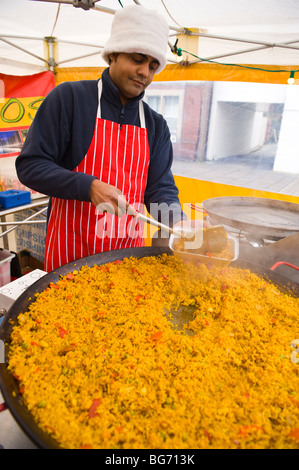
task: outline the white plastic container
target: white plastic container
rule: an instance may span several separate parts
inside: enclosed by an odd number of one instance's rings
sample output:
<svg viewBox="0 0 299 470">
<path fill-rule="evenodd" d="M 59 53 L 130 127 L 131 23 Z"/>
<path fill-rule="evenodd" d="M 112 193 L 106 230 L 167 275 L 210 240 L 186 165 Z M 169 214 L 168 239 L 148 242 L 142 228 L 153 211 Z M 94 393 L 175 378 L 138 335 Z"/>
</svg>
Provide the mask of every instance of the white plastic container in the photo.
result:
<svg viewBox="0 0 299 470">
<path fill-rule="evenodd" d="M 3 249 L 5 250 L 0 250 L 0 287 L 1 287 L 11 282 L 11 261 L 15 256 L 15 254 L 10 252 L 10 251 Z"/>
<path fill-rule="evenodd" d="M 169 248 L 173 251 L 175 255 L 188 262 L 193 262 L 197 264 L 202 264 L 200 263 L 206 264 L 210 266 L 223 266 L 223 267 L 227 266 L 232 262 L 238 259 L 239 253 L 239 245 L 238 240 L 230 235 L 228 235 L 228 241 L 230 242 L 231 250 L 231 257 L 229 258 L 211 257 L 206 255 L 185 251 L 181 251 L 177 248 L 176 243 L 177 245 L 178 238 L 172 235 L 170 237 Z"/>
</svg>

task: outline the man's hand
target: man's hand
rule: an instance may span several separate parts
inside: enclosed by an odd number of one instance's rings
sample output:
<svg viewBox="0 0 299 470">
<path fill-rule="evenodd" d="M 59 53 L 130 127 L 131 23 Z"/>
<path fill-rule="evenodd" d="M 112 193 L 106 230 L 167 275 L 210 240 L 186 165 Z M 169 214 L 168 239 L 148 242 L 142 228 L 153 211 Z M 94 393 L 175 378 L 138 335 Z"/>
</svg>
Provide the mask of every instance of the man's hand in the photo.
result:
<svg viewBox="0 0 299 470">
<path fill-rule="evenodd" d="M 90 189 L 90 195 L 91 201 L 100 212 L 108 212 L 117 216 L 120 217 L 127 212 L 129 205 L 125 197 L 118 188 L 112 185 L 103 182 L 95 178 L 92 183 Z"/>
</svg>

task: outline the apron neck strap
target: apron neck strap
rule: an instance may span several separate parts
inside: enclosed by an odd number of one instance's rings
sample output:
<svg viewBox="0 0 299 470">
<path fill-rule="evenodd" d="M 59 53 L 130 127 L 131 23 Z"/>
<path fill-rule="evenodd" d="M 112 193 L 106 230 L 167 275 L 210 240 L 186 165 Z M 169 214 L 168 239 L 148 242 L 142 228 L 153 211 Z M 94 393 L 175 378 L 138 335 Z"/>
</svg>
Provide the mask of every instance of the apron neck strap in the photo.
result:
<svg viewBox="0 0 299 470">
<path fill-rule="evenodd" d="M 143 102 L 141 99 L 139 102 L 139 111 L 140 127 L 142 128 L 146 128 L 145 123 L 145 118 Z M 97 118 L 101 118 L 101 104 L 102 86 L 102 82 L 101 78 L 98 82 L 98 101 Z"/>
</svg>

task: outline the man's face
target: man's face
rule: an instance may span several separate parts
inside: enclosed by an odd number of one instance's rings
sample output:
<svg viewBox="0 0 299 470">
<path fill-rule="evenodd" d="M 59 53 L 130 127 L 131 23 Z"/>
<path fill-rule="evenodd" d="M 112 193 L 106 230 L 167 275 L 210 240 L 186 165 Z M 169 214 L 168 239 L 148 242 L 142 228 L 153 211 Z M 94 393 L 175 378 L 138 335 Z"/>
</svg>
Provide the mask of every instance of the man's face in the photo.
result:
<svg viewBox="0 0 299 470">
<path fill-rule="evenodd" d="M 119 90 L 121 100 L 123 105 L 124 105 L 130 100 L 140 95 L 152 81 L 159 64 L 157 60 L 150 56 L 138 53 L 119 53 L 110 55 L 110 64 L 109 73 L 112 80 Z"/>
</svg>

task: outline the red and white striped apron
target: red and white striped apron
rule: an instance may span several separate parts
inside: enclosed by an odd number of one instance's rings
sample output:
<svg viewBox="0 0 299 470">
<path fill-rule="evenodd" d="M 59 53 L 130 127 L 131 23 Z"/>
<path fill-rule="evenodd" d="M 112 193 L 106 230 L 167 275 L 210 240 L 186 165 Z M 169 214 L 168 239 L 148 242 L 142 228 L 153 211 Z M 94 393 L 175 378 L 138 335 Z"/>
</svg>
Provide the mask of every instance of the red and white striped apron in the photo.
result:
<svg viewBox="0 0 299 470">
<path fill-rule="evenodd" d="M 141 222 L 125 214 L 120 218 L 110 214 L 101 214 L 91 202 L 53 198 L 47 232 L 45 252 L 45 270 L 49 272 L 65 264 L 92 254 L 123 248 L 140 246 L 144 246 L 143 227 Z M 85 157 L 73 171 L 80 172 L 96 176 L 99 180 L 117 187 L 136 210 L 143 212 L 143 201 L 149 162 L 149 150 L 143 105 L 141 99 L 139 105 L 139 114 L 141 127 L 130 125 L 123 125 L 121 129 L 116 122 L 101 119 L 101 112 L 100 101 L 102 89 L 102 83 L 99 79 L 98 100 L 98 109 L 92 141 Z"/>
</svg>

